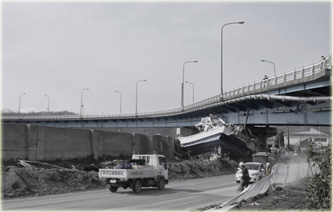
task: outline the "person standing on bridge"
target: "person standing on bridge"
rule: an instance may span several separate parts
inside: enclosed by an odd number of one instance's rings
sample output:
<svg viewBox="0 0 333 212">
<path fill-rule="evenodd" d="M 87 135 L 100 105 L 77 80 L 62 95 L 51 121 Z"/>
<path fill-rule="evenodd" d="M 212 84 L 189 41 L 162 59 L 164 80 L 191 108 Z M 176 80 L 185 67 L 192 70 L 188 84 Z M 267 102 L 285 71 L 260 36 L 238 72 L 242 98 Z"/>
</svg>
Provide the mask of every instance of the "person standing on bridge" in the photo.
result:
<svg viewBox="0 0 333 212">
<path fill-rule="evenodd" d="M 266 74 L 263 79 L 263 87 L 269 86 L 268 85 L 268 78 Z"/>
</svg>

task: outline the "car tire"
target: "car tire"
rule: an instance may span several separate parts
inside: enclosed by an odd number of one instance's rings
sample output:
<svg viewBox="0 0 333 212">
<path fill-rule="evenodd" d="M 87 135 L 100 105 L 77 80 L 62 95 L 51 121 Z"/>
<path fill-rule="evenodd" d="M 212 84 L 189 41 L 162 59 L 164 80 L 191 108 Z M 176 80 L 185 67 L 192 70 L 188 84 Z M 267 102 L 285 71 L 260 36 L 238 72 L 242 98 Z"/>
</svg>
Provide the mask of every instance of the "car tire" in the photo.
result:
<svg viewBox="0 0 333 212">
<path fill-rule="evenodd" d="M 118 188 L 118 187 L 111 186 L 110 185 L 109 190 L 113 193 L 117 192 Z"/>
<path fill-rule="evenodd" d="M 132 187 L 133 192 L 137 194 L 141 192 L 142 188 L 142 184 L 141 180 L 137 179 L 137 181 L 136 179 L 133 185 L 133 189 Z"/>
<path fill-rule="evenodd" d="M 161 177 L 158 182 L 157 187 L 159 190 L 163 190 L 165 187 L 165 179 L 162 177 Z"/>
</svg>

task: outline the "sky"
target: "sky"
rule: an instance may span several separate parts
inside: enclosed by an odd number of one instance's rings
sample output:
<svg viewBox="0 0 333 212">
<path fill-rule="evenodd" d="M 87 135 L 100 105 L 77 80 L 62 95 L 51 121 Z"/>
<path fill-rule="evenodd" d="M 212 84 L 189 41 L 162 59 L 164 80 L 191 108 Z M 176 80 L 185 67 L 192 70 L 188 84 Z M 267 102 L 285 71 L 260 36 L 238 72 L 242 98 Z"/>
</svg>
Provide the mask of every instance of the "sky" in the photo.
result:
<svg viewBox="0 0 333 212">
<path fill-rule="evenodd" d="M 25 112 L 47 111 L 49 99 L 49 111 L 67 111 L 80 113 L 81 95 L 85 115 L 98 115 L 119 114 L 121 108 L 122 114 L 148 112 L 172 109 L 181 107 L 181 84 L 184 70 L 185 80 L 194 83 L 194 92 L 191 84 L 185 83 L 184 105 L 191 105 L 193 96 L 195 102 L 220 94 L 221 87 L 221 27 L 227 23 L 244 21 L 244 24 L 234 24 L 225 26 L 223 30 L 223 87 L 225 91 L 260 80 L 266 75 L 270 76 L 274 75 L 273 64 L 260 62 L 262 59 L 274 62 L 277 74 L 317 61 L 323 56 L 331 53 L 331 5 L 330 1 L 296 2 L 253 2 L 195 1 L 175 2 L 171 1 L 157 2 L 153 1 L 123 2 L 102 1 L 98 2 L 80 1 L 66 2 L 62 1 L 44 2 L 15 2 L 3 1 L 2 6 L 2 31 L 1 35 L 2 47 L 1 67 L 2 71 L 1 102 L 2 109 Z M 199 63 L 189 62 L 184 66 L 185 62 L 195 60 Z M 122 102 L 119 94 L 116 90 L 122 93 Z"/>
</svg>

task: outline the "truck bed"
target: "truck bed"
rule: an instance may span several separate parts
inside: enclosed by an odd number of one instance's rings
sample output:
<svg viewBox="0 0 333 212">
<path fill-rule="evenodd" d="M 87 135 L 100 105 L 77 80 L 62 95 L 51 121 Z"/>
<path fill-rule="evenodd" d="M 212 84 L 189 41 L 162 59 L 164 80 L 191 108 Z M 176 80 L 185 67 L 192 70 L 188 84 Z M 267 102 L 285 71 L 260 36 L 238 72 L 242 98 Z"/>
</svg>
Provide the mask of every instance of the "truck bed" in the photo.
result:
<svg viewBox="0 0 333 212">
<path fill-rule="evenodd" d="M 99 178 L 114 178 L 118 179 L 125 178 L 129 179 L 136 178 L 153 178 L 157 176 L 157 170 L 153 167 L 144 167 L 146 168 L 134 169 L 100 169 L 99 172 Z"/>
</svg>

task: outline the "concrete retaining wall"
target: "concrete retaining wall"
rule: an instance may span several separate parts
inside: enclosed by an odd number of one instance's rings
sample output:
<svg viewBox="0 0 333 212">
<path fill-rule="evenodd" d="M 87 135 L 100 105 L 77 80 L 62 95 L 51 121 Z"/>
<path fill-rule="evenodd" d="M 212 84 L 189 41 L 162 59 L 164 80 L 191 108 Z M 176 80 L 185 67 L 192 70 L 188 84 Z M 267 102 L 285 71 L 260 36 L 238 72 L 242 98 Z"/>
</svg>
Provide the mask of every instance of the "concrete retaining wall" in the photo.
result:
<svg viewBox="0 0 333 212">
<path fill-rule="evenodd" d="M 61 159 L 82 158 L 91 156 L 97 159 L 106 156 L 132 155 L 132 153 L 149 154 L 155 153 L 164 155 L 168 158 L 172 158 L 174 150 L 173 142 L 173 138 L 157 135 L 146 135 L 114 132 L 99 130 L 76 129 L 66 128 L 59 128 L 27 125 L 7 124 L 3 124 L 2 133 L 2 158 L 4 161 L 16 159 L 39 160 L 50 160 Z"/>
<path fill-rule="evenodd" d="M 3 124 L 2 135 L 2 158 L 23 158 L 27 157 L 27 142 L 26 144 L 27 139 L 26 126 L 24 125 L 8 125 L 4 126 Z M 5 138 L 6 135 L 6 140 Z"/>
</svg>

